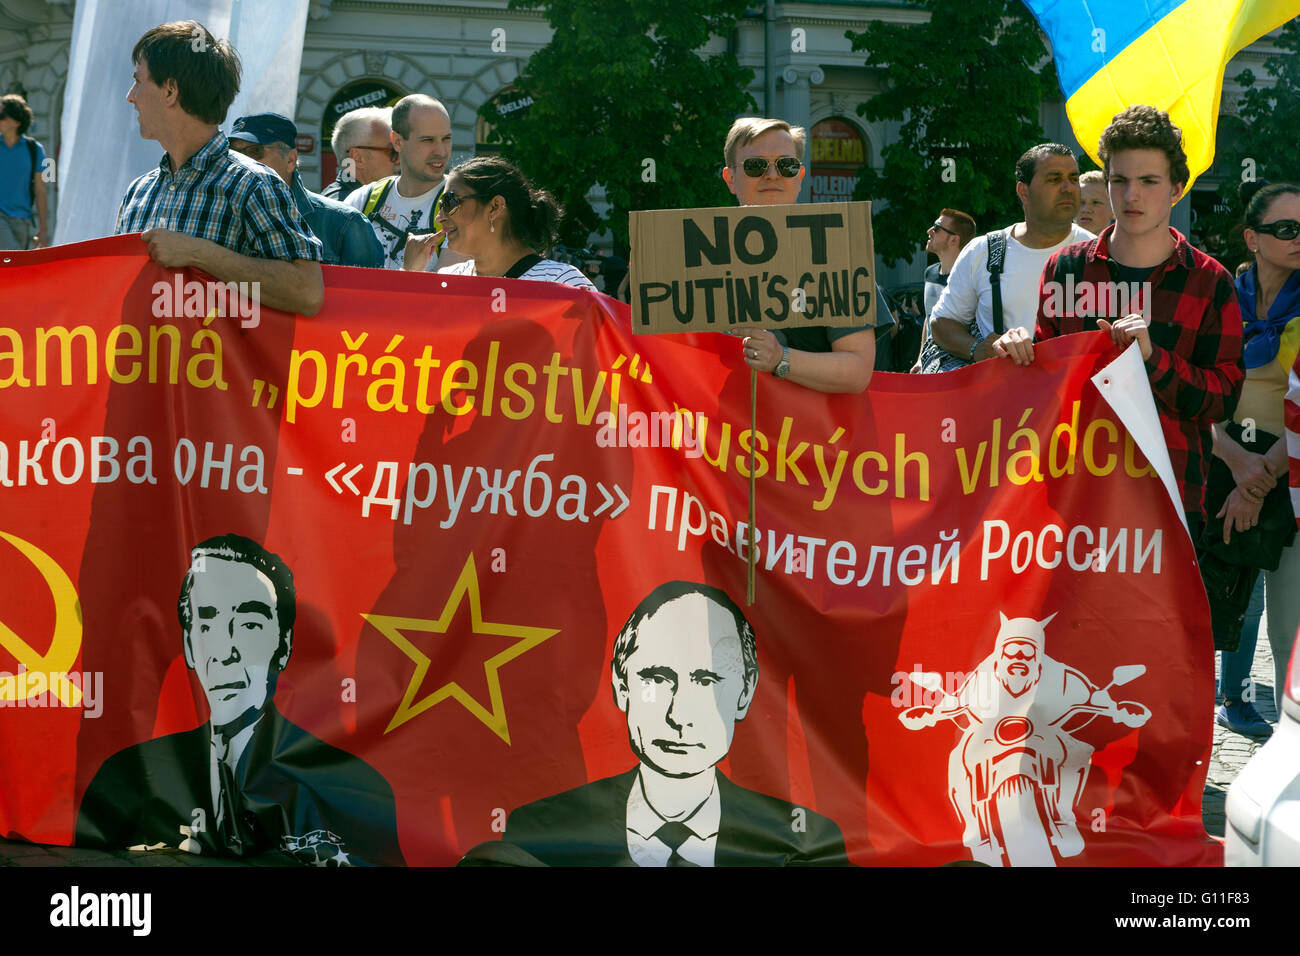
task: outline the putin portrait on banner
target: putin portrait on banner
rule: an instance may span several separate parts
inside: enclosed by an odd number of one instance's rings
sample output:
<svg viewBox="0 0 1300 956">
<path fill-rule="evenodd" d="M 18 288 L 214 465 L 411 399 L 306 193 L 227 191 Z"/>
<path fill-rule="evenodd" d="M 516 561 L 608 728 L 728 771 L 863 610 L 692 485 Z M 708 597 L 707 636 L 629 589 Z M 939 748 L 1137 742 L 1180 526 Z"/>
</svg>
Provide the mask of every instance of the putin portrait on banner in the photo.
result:
<svg viewBox="0 0 1300 956">
<path fill-rule="evenodd" d="M 629 743 L 639 762 L 637 768 L 517 808 L 508 818 L 503 840 L 548 865 L 724 866 L 749 865 L 847 865 L 843 834 L 833 821 L 785 801 L 738 786 L 716 769 L 730 749 L 736 722 L 744 718 L 757 690 L 758 666 L 754 632 L 738 606 L 720 588 L 678 581 L 660 585 L 636 607 L 616 639 L 611 671 L 615 700 L 626 716 Z"/>
</svg>

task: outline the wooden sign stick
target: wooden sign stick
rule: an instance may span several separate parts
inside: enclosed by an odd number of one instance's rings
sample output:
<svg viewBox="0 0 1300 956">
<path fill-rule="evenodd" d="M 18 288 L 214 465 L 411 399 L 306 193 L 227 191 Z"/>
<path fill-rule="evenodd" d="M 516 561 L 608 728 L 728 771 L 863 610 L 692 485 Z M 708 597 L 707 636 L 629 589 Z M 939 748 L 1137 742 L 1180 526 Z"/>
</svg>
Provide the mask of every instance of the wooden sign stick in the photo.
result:
<svg viewBox="0 0 1300 956">
<path fill-rule="evenodd" d="M 757 537 L 755 526 L 756 522 L 756 510 L 755 447 L 757 443 L 751 439 L 757 432 L 756 427 L 756 410 L 757 370 L 751 369 L 750 386 L 751 437 L 749 463 L 749 489 L 748 522 L 750 544 L 747 565 L 747 605 L 752 606 L 755 602 L 755 588 Z"/>
</svg>

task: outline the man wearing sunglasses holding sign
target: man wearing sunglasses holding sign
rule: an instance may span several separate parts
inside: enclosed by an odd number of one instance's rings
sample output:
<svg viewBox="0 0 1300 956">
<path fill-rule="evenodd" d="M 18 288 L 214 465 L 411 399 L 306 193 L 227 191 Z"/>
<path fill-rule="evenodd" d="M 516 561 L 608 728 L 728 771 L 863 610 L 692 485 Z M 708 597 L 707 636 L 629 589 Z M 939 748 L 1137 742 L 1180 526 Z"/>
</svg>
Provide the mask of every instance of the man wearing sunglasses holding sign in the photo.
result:
<svg viewBox="0 0 1300 956">
<path fill-rule="evenodd" d="M 818 326 L 774 332 L 766 330 L 751 330 L 743 334 L 743 358 L 750 368 L 823 392 L 860 393 L 866 389 L 872 375 L 876 345 L 872 327 L 832 328 Z M 806 140 L 806 131 L 780 120 L 747 117 L 736 120 L 725 141 L 723 178 L 741 206 L 796 204 L 804 172 L 802 157 Z M 889 323 L 888 312 L 877 303 L 877 325 Z"/>
</svg>

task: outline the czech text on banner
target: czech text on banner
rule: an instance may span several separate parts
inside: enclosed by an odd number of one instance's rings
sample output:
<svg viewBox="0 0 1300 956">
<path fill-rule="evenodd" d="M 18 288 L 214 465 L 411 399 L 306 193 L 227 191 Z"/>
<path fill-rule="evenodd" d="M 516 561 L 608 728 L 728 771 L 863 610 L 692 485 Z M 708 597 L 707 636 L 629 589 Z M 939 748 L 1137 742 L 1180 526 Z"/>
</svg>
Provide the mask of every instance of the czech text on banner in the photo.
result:
<svg viewBox="0 0 1300 956">
<path fill-rule="evenodd" d="M 309 321 L 258 308 L 253 292 L 155 266 L 130 236 L 13 256 L 1 269 L 13 304 L 0 327 L 0 770 L 0 833 L 10 838 L 160 852 L 279 854 L 316 864 L 450 864 L 462 859 L 570 864 L 1206 864 L 1222 856 L 1201 828 L 1200 801 L 1211 741 L 1209 620 L 1191 546 L 1166 487 L 1113 406 L 1116 352 L 1100 333 L 1045 343 L 1029 370 L 990 362 L 943 376 L 878 376 L 865 396 L 824 396 L 766 376 L 750 428 L 748 378 L 734 338 L 715 334 L 633 337 L 626 307 L 597 295 L 542 282 L 326 268 L 326 309 Z M 757 602 L 744 604 L 750 447 L 757 452 Z M 828 310 L 849 290 L 808 290 Z"/>
</svg>

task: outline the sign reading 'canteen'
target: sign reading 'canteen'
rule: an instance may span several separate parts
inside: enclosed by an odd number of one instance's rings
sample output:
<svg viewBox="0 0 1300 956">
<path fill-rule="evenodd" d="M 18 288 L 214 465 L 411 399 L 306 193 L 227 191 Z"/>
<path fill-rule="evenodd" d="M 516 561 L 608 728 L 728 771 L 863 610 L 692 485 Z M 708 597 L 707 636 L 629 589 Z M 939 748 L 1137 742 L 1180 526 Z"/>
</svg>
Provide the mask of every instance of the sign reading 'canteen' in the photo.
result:
<svg viewBox="0 0 1300 956">
<path fill-rule="evenodd" d="M 816 326 L 849 327 L 873 324 L 875 307 L 874 256 L 869 201 L 799 205 L 643 211 L 631 213 L 631 299 L 634 331 L 641 333 L 724 331 L 737 326 L 779 329 Z"/>
</svg>

